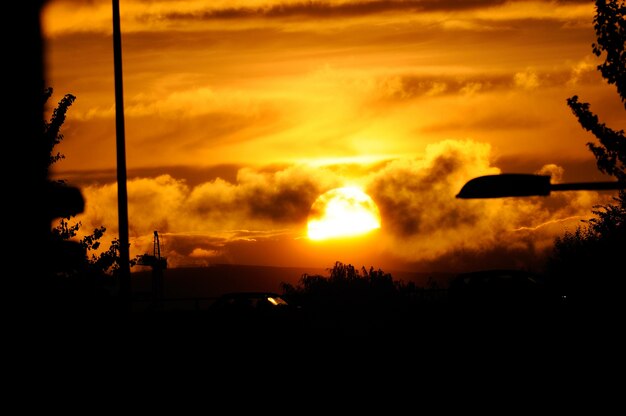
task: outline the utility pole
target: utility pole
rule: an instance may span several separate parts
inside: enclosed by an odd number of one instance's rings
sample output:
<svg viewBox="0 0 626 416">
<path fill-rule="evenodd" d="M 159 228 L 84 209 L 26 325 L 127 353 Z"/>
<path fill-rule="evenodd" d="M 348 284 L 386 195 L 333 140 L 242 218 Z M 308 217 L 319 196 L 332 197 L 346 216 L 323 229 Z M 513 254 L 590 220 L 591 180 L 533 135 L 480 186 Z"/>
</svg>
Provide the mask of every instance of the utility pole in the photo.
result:
<svg viewBox="0 0 626 416">
<path fill-rule="evenodd" d="M 113 22 L 113 40 L 116 120 L 117 175 L 118 211 L 119 247 L 120 296 L 126 312 L 130 312 L 131 292 L 129 242 L 128 210 L 127 195 L 127 179 L 125 145 L 125 129 L 122 69 L 121 30 L 120 23 L 119 0 L 112 0 Z"/>
</svg>

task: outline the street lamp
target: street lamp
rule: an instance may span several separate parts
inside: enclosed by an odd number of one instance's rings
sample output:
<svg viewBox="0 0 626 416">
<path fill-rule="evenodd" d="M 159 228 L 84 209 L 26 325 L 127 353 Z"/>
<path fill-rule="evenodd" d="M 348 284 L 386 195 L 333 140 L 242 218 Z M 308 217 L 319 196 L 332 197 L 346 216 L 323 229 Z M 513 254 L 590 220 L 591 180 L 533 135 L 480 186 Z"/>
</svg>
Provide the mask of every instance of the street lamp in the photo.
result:
<svg viewBox="0 0 626 416">
<path fill-rule="evenodd" d="M 550 184 L 550 175 L 520 174 L 502 174 L 498 175 L 490 175 L 482 176 L 472 179 L 465 184 L 456 196 L 461 199 L 480 198 L 518 197 L 533 196 L 549 196 L 551 191 L 594 190 L 621 190 L 626 189 L 626 183 L 622 182 L 588 182 L 572 183 Z"/>
</svg>

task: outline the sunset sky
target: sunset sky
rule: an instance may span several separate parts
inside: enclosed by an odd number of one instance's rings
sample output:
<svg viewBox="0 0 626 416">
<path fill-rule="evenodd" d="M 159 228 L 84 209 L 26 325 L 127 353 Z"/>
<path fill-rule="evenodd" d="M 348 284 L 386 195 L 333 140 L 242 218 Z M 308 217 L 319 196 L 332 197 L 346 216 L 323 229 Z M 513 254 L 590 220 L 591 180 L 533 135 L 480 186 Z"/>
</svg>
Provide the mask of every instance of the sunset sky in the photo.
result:
<svg viewBox="0 0 626 416">
<path fill-rule="evenodd" d="M 585 144 L 595 138 L 578 126 L 565 101 L 576 93 L 613 129 L 626 129 L 626 112 L 614 87 L 607 85 L 595 67 L 601 61 L 592 54 L 594 6 L 592 1 L 417 0 L 413 1 L 169 0 L 121 0 L 131 256 L 151 251 L 153 230 L 159 230 L 170 267 L 224 263 L 288 266 L 330 267 L 336 261 L 391 270 L 447 271 L 506 266 L 539 268 L 541 254 L 564 230 L 573 230 L 595 205 L 610 200 L 611 193 L 578 192 L 554 193 L 548 198 L 459 200 L 454 197 L 465 182 L 478 175 L 506 172 L 547 173 L 557 181 L 604 180 Z M 61 133 L 66 137 L 59 149 L 67 158 L 55 165 L 54 175 L 82 187 L 87 209 L 80 219 L 86 232 L 105 224 L 109 239 L 117 235 L 115 168 L 115 122 L 110 1 L 52 0 L 43 12 L 48 85 L 55 89 L 49 108 L 69 92 L 77 97 Z M 345 186 L 360 187 L 379 206 L 381 227 L 365 237 L 313 242 L 306 236 L 308 212 L 317 198 L 326 191 Z"/>
</svg>

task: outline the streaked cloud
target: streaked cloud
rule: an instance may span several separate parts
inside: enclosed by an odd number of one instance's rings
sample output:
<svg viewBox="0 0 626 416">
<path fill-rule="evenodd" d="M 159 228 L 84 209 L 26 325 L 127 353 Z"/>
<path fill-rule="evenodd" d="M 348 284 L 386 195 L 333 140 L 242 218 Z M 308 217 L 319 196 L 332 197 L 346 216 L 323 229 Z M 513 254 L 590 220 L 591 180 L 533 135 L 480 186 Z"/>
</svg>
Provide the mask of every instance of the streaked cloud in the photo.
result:
<svg viewBox="0 0 626 416">
<path fill-rule="evenodd" d="M 340 1 L 336 2 L 320 1 L 308 1 L 284 2 L 254 7 L 236 7 L 218 8 L 201 11 L 182 13 L 175 12 L 165 16 L 166 19 L 230 19 L 253 18 L 319 18 L 341 18 L 393 12 L 398 13 L 413 13 L 427 11 L 453 11 L 473 9 L 504 4 L 505 0 L 472 0 L 460 2 L 429 0 L 404 1 L 400 0 L 393 1 L 389 0 L 371 0 L 369 1 Z"/>
<path fill-rule="evenodd" d="M 572 23 L 588 18 L 592 9 L 590 2 L 578 1 L 521 1 L 487 0 L 454 1 L 422 0 L 320 1 L 282 0 L 212 1 L 208 6 L 206 1 L 198 0 L 174 1 L 155 1 L 129 0 L 121 4 L 122 25 L 125 31 L 162 31 L 176 28 L 184 30 L 195 30 L 199 27 L 190 23 L 234 24 L 238 27 L 263 26 L 271 25 L 272 20 L 290 24 L 316 21 L 320 30 L 320 23 L 334 25 L 351 19 L 356 24 L 372 17 L 384 16 L 387 20 L 423 22 L 427 19 L 441 28 L 474 30 L 488 25 L 488 21 L 497 22 L 530 19 L 548 19 Z M 46 31 L 50 34 L 92 32 L 110 33 L 110 2 L 99 0 L 90 1 L 56 0 L 47 6 L 44 23 Z"/>
</svg>

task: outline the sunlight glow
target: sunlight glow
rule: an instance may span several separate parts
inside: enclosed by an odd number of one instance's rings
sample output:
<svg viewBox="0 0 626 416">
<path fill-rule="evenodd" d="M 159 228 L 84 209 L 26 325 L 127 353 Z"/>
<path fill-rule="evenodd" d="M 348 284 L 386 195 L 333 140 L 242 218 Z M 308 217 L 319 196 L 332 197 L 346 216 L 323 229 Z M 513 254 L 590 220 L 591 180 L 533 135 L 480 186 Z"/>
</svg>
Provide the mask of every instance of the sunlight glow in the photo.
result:
<svg viewBox="0 0 626 416">
<path fill-rule="evenodd" d="M 349 237 L 361 235 L 380 228 L 380 213 L 374 201 L 358 187 L 344 187 L 331 190 L 321 195 L 312 205 L 308 223 L 308 237 L 313 240 L 322 240 L 341 237 Z"/>
<path fill-rule="evenodd" d="M 307 158 L 295 159 L 294 162 L 308 165 L 314 167 L 320 167 L 336 165 L 348 165 L 352 164 L 365 165 L 370 165 L 384 161 L 389 160 L 406 157 L 406 154 L 396 154 L 390 153 L 388 154 L 381 154 L 371 155 L 373 154 L 354 156 L 343 156 L 329 157 Z M 414 156 L 413 154 L 408 156 Z"/>
</svg>

